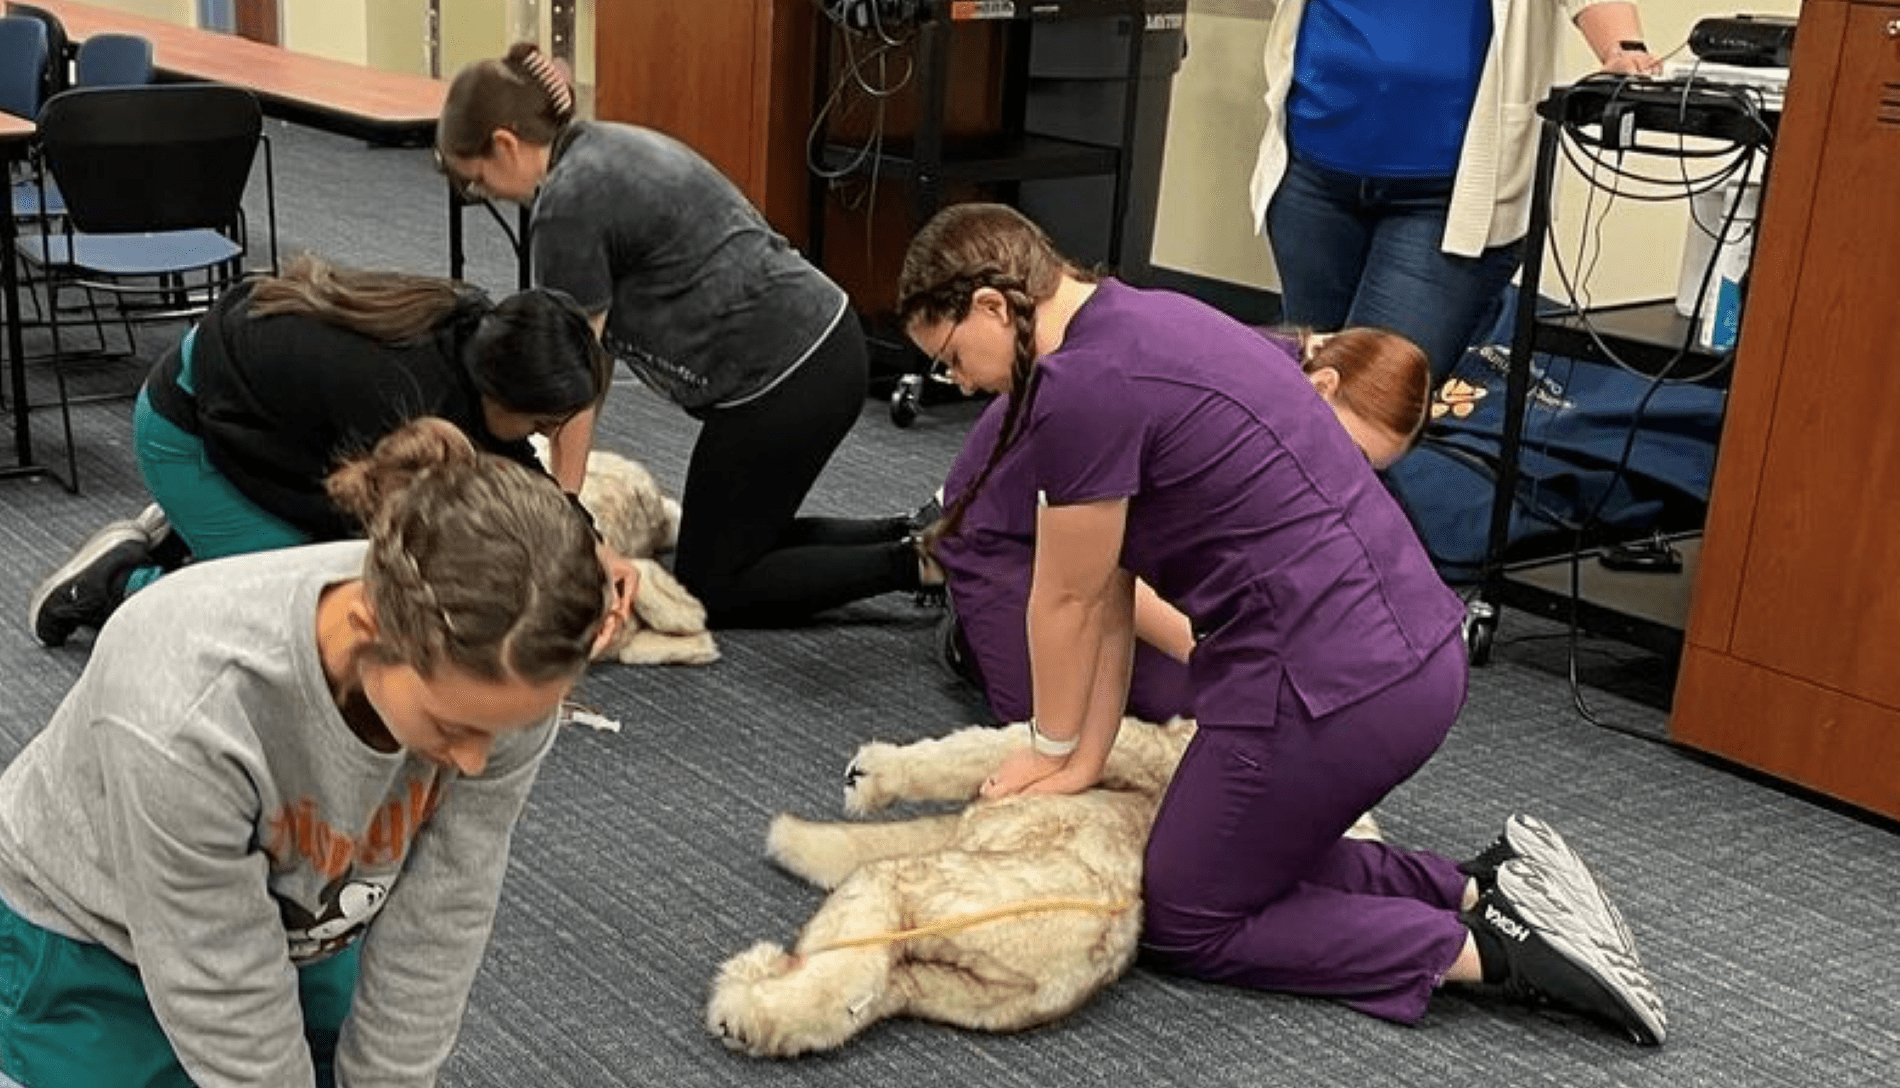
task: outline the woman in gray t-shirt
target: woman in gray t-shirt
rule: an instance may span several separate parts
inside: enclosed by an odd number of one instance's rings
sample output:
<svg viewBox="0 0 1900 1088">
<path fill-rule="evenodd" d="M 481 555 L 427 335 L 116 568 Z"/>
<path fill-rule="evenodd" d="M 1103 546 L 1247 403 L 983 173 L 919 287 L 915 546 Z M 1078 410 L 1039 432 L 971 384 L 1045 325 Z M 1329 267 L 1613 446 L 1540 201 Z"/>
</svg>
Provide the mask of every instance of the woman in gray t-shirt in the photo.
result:
<svg viewBox="0 0 1900 1088">
<path fill-rule="evenodd" d="M 532 45 L 522 43 L 501 59 L 471 63 L 452 82 L 438 129 L 438 151 L 445 169 L 466 192 L 532 205 L 532 257 L 538 283 L 568 292 L 588 312 L 606 347 L 644 382 L 703 422 L 684 484 L 675 573 L 702 600 L 715 627 L 796 622 L 817 611 L 883 592 L 919 589 L 924 567 L 905 517 L 862 520 L 799 518 L 797 512 L 826 462 L 859 416 L 867 383 L 867 345 L 843 291 L 788 244 L 724 175 L 689 147 L 661 133 L 631 125 L 575 121 L 573 93 L 562 74 Z M 579 487 L 596 420 L 589 412 L 565 426 L 553 440 L 555 474 L 569 490 Z"/>
</svg>

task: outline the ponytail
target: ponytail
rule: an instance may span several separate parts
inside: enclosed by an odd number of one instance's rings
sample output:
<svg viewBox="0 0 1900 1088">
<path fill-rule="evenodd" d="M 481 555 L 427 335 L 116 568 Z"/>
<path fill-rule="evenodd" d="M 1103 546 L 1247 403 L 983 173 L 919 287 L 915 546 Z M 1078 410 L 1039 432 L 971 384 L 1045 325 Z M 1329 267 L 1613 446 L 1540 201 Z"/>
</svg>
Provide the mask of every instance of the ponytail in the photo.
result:
<svg viewBox="0 0 1900 1088">
<path fill-rule="evenodd" d="M 556 63 L 532 43 L 522 42 L 512 45 L 502 58 L 475 61 L 459 71 L 449 86 L 437 128 L 437 154 L 446 159 L 480 158 L 488 153 L 494 132 L 505 128 L 527 143 L 552 147 L 576 115 L 576 97 L 571 85 Z"/>
<path fill-rule="evenodd" d="M 493 307 L 481 290 L 448 279 L 397 272 L 354 269 L 331 264 L 311 254 L 302 254 L 290 261 L 281 275 L 259 279 L 252 288 L 247 306 L 254 317 L 288 314 L 314 318 L 390 345 L 425 339 L 457 315 L 479 315 Z"/>
</svg>

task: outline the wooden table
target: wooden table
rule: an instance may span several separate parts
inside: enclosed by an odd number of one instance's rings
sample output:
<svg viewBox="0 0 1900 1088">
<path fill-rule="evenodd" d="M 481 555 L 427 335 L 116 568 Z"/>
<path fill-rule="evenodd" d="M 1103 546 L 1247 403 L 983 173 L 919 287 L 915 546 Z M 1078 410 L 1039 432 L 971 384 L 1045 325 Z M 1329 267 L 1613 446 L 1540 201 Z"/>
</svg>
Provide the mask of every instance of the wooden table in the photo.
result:
<svg viewBox="0 0 1900 1088">
<path fill-rule="evenodd" d="M 267 115 L 375 143 L 425 146 L 432 143 L 435 125 L 446 95 L 446 83 L 429 77 L 381 71 L 360 65 L 292 51 L 219 32 L 184 26 L 115 9 L 58 0 L 36 0 L 36 4 L 58 17 L 74 45 L 99 32 L 139 34 L 154 43 L 154 62 L 161 79 L 176 81 L 213 81 L 244 87 L 256 93 Z"/>
</svg>

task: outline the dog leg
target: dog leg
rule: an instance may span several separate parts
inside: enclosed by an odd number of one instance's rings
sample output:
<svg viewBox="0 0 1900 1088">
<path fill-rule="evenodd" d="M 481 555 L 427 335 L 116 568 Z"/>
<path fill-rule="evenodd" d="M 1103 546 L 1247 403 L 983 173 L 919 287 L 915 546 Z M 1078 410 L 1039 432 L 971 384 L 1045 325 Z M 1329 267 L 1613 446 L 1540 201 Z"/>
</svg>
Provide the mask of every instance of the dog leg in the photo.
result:
<svg viewBox="0 0 1900 1088">
<path fill-rule="evenodd" d="M 855 813 L 870 813 L 898 801 L 969 801 L 976 797 L 982 784 L 1009 751 L 1027 742 L 1027 724 L 1017 723 L 1005 727 L 969 726 L 940 738 L 927 739 L 900 746 L 878 741 L 862 746 L 846 769 L 845 810 Z"/>
<path fill-rule="evenodd" d="M 928 852 L 946 847 L 955 835 L 960 818 L 954 814 L 899 821 L 864 823 L 814 822 L 783 814 L 773 820 L 767 835 L 767 853 L 775 863 L 812 884 L 825 889 L 835 888 L 854 872 L 873 861 Z"/>
<path fill-rule="evenodd" d="M 665 567 L 650 558 L 632 559 L 641 579 L 634 600 L 634 613 L 649 627 L 665 633 L 682 635 L 703 634 L 706 630 L 706 614 L 703 606 Z"/>
<path fill-rule="evenodd" d="M 1125 972 L 1134 958 L 1140 923 L 1140 907 L 1131 901 L 1114 913 L 1083 909 L 1058 909 L 999 918 L 952 932 L 922 936 L 908 943 L 896 969 L 894 982 L 906 999 L 897 1013 L 981 1031 L 1016 1031 L 1051 1022 L 1075 1010 Z M 949 850 L 902 865 L 904 887 L 928 891 L 913 912 L 915 925 L 1048 899 L 1110 902 L 1108 889 L 1097 879 L 1071 880 L 1059 875 L 1059 859 L 1028 854 L 963 853 Z"/>
<path fill-rule="evenodd" d="M 727 962 L 716 981 L 707 1010 L 706 1024 L 728 1047 L 757 1056 L 789 1057 L 808 1052 L 836 1048 L 873 1023 L 892 1015 L 900 999 L 889 983 L 898 946 L 886 944 L 818 951 L 836 941 L 891 932 L 902 926 L 903 914 L 892 874 L 883 867 L 860 871 L 830 896 L 802 932 L 795 956 L 764 942 Z"/>
<path fill-rule="evenodd" d="M 978 954 L 950 960 L 914 960 L 901 963 L 895 973 L 895 983 L 907 997 L 900 1015 L 981 1031 L 1014 1031 L 1042 1025 L 1072 1010 L 1051 1011 L 1045 1007 L 1034 978 L 1006 969 L 992 958 Z"/>
<path fill-rule="evenodd" d="M 620 663 L 634 665 L 703 665 L 719 660 L 720 653 L 710 633 L 703 631 L 696 634 L 671 634 L 655 629 L 642 629 L 626 633 L 616 640 L 610 651 L 612 657 Z"/>
</svg>

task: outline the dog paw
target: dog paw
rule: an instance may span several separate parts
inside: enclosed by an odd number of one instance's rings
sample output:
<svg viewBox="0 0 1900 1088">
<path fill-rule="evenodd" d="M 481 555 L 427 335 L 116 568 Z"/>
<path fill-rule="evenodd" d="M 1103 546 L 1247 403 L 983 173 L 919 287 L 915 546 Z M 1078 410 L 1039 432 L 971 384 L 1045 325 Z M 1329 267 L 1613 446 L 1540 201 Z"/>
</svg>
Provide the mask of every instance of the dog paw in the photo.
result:
<svg viewBox="0 0 1900 1088">
<path fill-rule="evenodd" d="M 779 944 L 762 941 L 727 961 L 716 978 L 706 1011 L 706 1028 L 729 1048 L 756 1056 L 783 1056 L 788 1053 L 784 1033 L 775 1021 L 772 1003 L 761 986 L 789 974 L 797 963 Z"/>
<path fill-rule="evenodd" d="M 745 951 L 734 956 L 722 966 L 718 984 L 748 984 L 783 976 L 795 968 L 795 959 L 782 945 L 767 941 L 760 941 Z"/>
<path fill-rule="evenodd" d="M 847 813 L 866 814 L 886 808 L 900 797 L 900 785 L 894 772 L 899 759 L 897 746 L 882 742 L 872 742 L 861 747 L 845 770 L 844 806 Z"/>
</svg>

